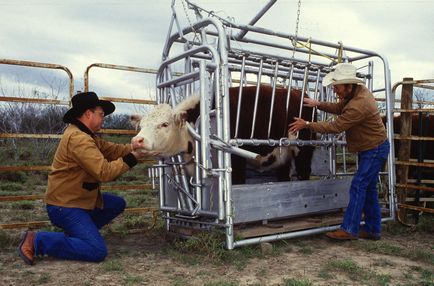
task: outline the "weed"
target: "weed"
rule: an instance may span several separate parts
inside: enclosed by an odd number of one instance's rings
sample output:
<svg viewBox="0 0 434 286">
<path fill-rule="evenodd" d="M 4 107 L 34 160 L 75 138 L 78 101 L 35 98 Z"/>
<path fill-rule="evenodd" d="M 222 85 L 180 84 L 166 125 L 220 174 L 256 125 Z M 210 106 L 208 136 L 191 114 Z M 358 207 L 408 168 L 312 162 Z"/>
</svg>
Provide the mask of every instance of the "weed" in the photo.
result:
<svg viewBox="0 0 434 286">
<path fill-rule="evenodd" d="M 143 278 L 139 276 L 137 276 L 127 275 L 124 279 L 124 284 L 127 285 L 135 285 L 140 283 L 143 282 Z"/>
<path fill-rule="evenodd" d="M 36 285 L 44 284 L 49 282 L 51 277 L 49 274 L 45 273 L 41 274 L 35 282 L 36 282 Z"/>
<path fill-rule="evenodd" d="M 206 255 L 209 258 L 214 261 L 221 261 L 224 256 L 226 251 L 222 242 L 222 238 L 223 234 L 216 232 L 201 232 L 197 237 L 186 240 L 175 242 L 175 247 L 182 252 L 198 254 Z"/>
<path fill-rule="evenodd" d="M 341 271 L 347 274 L 352 280 L 356 280 L 358 281 L 362 279 L 366 278 L 366 273 L 353 261 L 349 259 L 345 259 L 339 260 L 334 260 L 328 261 L 325 267 L 328 271 Z"/>
<path fill-rule="evenodd" d="M 236 286 L 240 284 L 238 282 L 228 281 L 230 282 L 222 281 L 216 281 L 218 282 L 213 282 L 205 283 L 204 286 Z"/>
<path fill-rule="evenodd" d="M 305 279 L 300 280 L 292 278 L 287 278 L 289 279 L 284 279 L 284 285 L 287 286 L 309 286 L 313 285 L 312 282 L 309 281 Z"/>
<path fill-rule="evenodd" d="M 415 227 L 417 231 L 422 231 L 430 233 L 434 233 L 434 214 L 425 213 L 419 218 L 419 222 Z"/>
<path fill-rule="evenodd" d="M 102 266 L 103 266 L 104 271 L 108 272 L 119 271 L 123 271 L 123 267 L 120 261 L 116 259 L 114 259 L 104 262 Z"/>
<path fill-rule="evenodd" d="M 395 256 L 405 257 L 416 261 L 420 261 L 428 263 L 434 265 L 434 254 L 422 249 L 412 247 L 404 248 L 384 242 L 380 241 L 375 242 L 367 241 L 362 241 L 362 240 L 354 243 L 355 246 L 360 248 L 368 252 L 384 254 Z"/>
</svg>

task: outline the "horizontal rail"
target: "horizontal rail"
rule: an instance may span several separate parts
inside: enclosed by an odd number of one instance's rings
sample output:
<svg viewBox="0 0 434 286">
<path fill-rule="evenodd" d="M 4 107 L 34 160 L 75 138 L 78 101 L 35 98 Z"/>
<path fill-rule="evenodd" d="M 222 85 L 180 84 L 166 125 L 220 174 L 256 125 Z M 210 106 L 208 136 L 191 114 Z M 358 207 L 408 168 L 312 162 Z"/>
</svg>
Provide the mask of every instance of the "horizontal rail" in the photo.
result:
<svg viewBox="0 0 434 286">
<path fill-rule="evenodd" d="M 428 109 L 394 109 L 394 112 L 407 113 L 434 113 L 434 109 L 430 108 L 426 108 Z"/>
<path fill-rule="evenodd" d="M 419 162 L 401 161 L 396 161 L 395 164 L 398 165 L 410 166 L 425 167 L 434 168 L 434 163 L 427 163 Z"/>
<path fill-rule="evenodd" d="M 19 196 L 0 196 L 0 202 L 14 201 L 29 200 L 35 200 L 44 199 L 45 195 L 23 195 Z"/>
<path fill-rule="evenodd" d="M 415 136 L 413 135 L 409 136 L 405 136 L 396 134 L 395 136 L 394 134 L 394 139 L 403 140 L 407 140 L 424 141 L 434 141 L 434 137 L 429 137 Z"/>
<path fill-rule="evenodd" d="M 108 97 L 100 97 L 100 99 L 106 100 L 114 102 L 129 103 L 144 104 L 155 105 L 158 103 L 154 100 L 150 100 L 132 99 L 126 98 Z"/>
<path fill-rule="evenodd" d="M 0 171 L 8 171 L 12 172 L 17 171 L 50 171 L 51 169 L 51 165 L 45 166 L 37 165 L 39 166 L 0 166 Z"/>
<path fill-rule="evenodd" d="M 68 105 L 69 105 L 69 101 L 52 99 L 45 99 L 33 98 L 13 97 L 0 96 L 0 101 L 13 102 L 21 102 L 49 104 Z"/>
<path fill-rule="evenodd" d="M 407 189 L 417 190 L 421 190 L 430 192 L 434 192 L 434 187 L 430 187 L 418 185 L 410 184 L 396 184 L 396 187 Z"/>
<path fill-rule="evenodd" d="M 434 209 L 431 208 L 421 207 L 405 204 L 398 204 L 398 208 L 402 208 L 407 209 L 418 211 L 430 213 L 433 213 L 434 215 Z"/>
<path fill-rule="evenodd" d="M 70 98 L 72 98 L 74 91 L 74 80 L 73 76 L 71 72 L 67 67 L 60 65 L 56 64 L 44 63 L 27 61 L 17 60 L 4 59 L 0 59 L 0 64 L 14 65 L 21 66 L 40 68 L 53 69 L 57 69 L 62 70 L 66 72 L 69 78 L 69 94 Z"/>
<path fill-rule="evenodd" d="M 50 221 L 30 221 L 32 222 L 18 223 L 0 224 L 0 229 L 9 229 L 26 228 L 30 228 L 32 229 L 50 225 Z M 124 213 L 148 212 L 152 213 L 153 223 L 151 227 L 149 228 L 153 228 L 155 226 L 157 218 L 158 208 L 149 207 L 147 208 L 125 208 Z"/>
<path fill-rule="evenodd" d="M 43 139 L 57 139 L 61 138 L 62 135 L 58 134 L 35 134 L 17 133 L 0 133 L 0 138 L 24 138 Z"/>
<path fill-rule="evenodd" d="M 152 188 L 152 184 L 140 184 L 138 185 L 111 185 L 101 186 L 101 190 L 125 190 L 129 189 L 133 190 L 142 189 L 150 189 Z M 31 201 L 43 199 L 45 198 L 45 195 L 20 195 L 16 196 L 0 196 L 0 202 L 17 201 L 21 201 L 26 200 Z"/>
</svg>

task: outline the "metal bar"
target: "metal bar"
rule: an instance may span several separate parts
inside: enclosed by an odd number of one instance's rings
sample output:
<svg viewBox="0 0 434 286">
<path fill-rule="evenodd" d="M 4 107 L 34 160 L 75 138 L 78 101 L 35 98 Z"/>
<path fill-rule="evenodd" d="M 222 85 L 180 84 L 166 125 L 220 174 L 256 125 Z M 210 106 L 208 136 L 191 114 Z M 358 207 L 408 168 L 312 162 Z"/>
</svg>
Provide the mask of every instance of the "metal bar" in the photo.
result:
<svg viewBox="0 0 434 286">
<path fill-rule="evenodd" d="M 279 144 L 282 146 L 330 146 L 334 144 L 339 146 L 346 145 L 346 141 L 340 140 L 299 140 L 301 139 L 293 140 L 288 140 L 288 138 L 282 138 L 278 140 L 272 139 L 230 139 L 229 143 L 236 146 L 248 145 L 253 146 L 263 145 L 274 146 L 279 146 Z"/>
<path fill-rule="evenodd" d="M 13 172 L 16 171 L 49 171 L 51 170 L 51 166 L 0 166 L 0 170 L 1 172 L 5 171 L 9 171 Z"/>
<path fill-rule="evenodd" d="M 421 112 L 426 113 L 434 113 L 434 109 L 432 108 L 429 108 L 425 109 L 394 109 L 394 112 L 409 113 L 417 113 Z M 433 103 L 434 105 L 434 102 Z"/>
<path fill-rule="evenodd" d="M 158 103 L 154 100 L 150 100 L 134 99 L 123 98 L 109 97 L 100 97 L 100 99 L 107 100 L 114 102 L 128 103 L 143 104 L 155 105 Z"/>
<path fill-rule="evenodd" d="M 200 112 L 201 116 L 200 116 L 201 148 L 201 163 L 203 167 L 202 172 L 202 178 L 204 179 L 208 177 L 207 171 L 209 168 L 209 160 L 208 156 L 209 152 L 209 140 L 208 133 L 209 133 L 207 129 L 209 124 L 209 111 L 208 102 L 209 102 L 206 79 L 206 71 L 205 62 L 203 59 L 200 63 L 199 71 L 200 79 Z"/>
<path fill-rule="evenodd" d="M 259 68 L 259 72 L 257 76 L 257 82 L 255 96 L 255 101 L 253 113 L 253 118 L 251 128 L 251 134 L 250 138 L 253 138 L 254 134 L 255 125 L 256 119 L 257 110 L 259 97 L 259 94 L 261 82 L 262 73 L 263 59 L 261 59 Z"/>
<path fill-rule="evenodd" d="M 275 3 L 278 0 L 270 0 L 266 5 L 266 6 L 262 8 L 262 10 L 247 24 L 253 26 Z M 236 39 L 239 40 L 243 38 L 247 33 L 249 31 L 243 30 L 241 31 L 240 31 L 238 35 L 235 36 Z"/>
<path fill-rule="evenodd" d="M 293 77 L 294 69 L 294 64 L 292 63 L 290 67 L 289 77 L 288 82 L 288 86 L 286 102 L 285 121 L 283 122 L 287 123 L 288 121 L 289 109 L 291 94 Z M 284 128 L 283 134 L 282 137 L 287 137 L 287 128 Z"/>
<path fill-rule="evenodd" d="M 149 69 L 136 67 L 119 65 L 110 64 L 102 63 L 93 63 L 86 68 L 84 75 L 84 91 L 87 92 L 89 91 L 89 72 L 91 68 L 96 67 L 108 69 L 120 70 L 134 72 L 146 73 L 153 74 L 157 74 L 157 70 L 153 69 Z"/>
<path fill-rule="evenodd" d="M 54 69 L 58 69 L 62 70 L 66 72 L 69 78 L 69 92 L 70 98 L 72 98 L 74 91 L 74 79 L 72 74 L 70 70 L 66 67 L 61 65 L 46 63 L 34 62 L 28 61 L 14 60 L 4 59 L 0 59 L 0 64 L 3 64 L 14 65 L 32 67 L 41 68 Z"/>
<path fill-rule="evenodd" d="M 62 137 L 62 135 L 56 134 L 35 134 L 17 133 L 0 133 L 0 138 L 23 138 L 42 139 L 58 139 Z"/>
<path fill-rule="evenodd" d="M 45 197 L 45 195 L 22 195 L 20 196 L 0 196 L 0 202 L 13 201 L 31 200 L 35 200 L 44 199 Z"/>
<path fill-rule="evenodd" d="M 311 229 L 291 232 L 265 236 L 240 240 L 234 242 L 234 247 L 238 247 L 255 244 L 265 242 L 269 242 L 273 241 L 299 237 L 316 234 L 323 233 L 328 231 L 332 231 L 341 228 L 337 225 L 333 226 L 322 227 Z M 382 222 L 390 221 L 394 219 L 391 218 L 382 218 Z"/>
<path fill-rule="evenodd" d="M 194 81 L 198 79 L 200 75 L 199 76 L 199 71 L 194 71 L 189 74 L 185 74 L 177 78 L 171 79 L 157 85 L 157 88 L 163 88 L 173 86 L 175 85 L 176 86 L 175 84 L 182 85 L 182 82 L 186 82 L 190 80 Z"/>
<path fill-rule="evenodd" d="M 236 118 L 235 131 L 234 137 L 237 138 L 238 136 L 239 124 L 241 108 L 242 97 L 242 93 L 244 84 L 245 72 L 245 56 L 243 56 L 242 59 L 241 72 L 240 77 L 240 81 L 238 97 L 237 110 Z"/>
<path fill-rule="evenodd" d="M 27 228 L 32 228 L 30 229 L 38 228 L 52 224 L 49 222 L 51 221 L 31 221 L 33 222 L 18 223 L 0 224 L 0 229 L 8 229 Z M 148 208 L 127 208 L 123 211 L 126 212 L 152 212 L 152 215 L 154 219 L 155 222 L 156 218 L 156 213 L 159 211 L 155 208 L 150 207 Z"/>
<path fill-rule="evenodd" d="M 275 69 L 273 80 L 274 79 L 272 86 L 272 91 L 271 102 L 269 120 L 268 129 L 267 138 L 270 138 L 272 121 L 273 117 L 274 106 L 275 98 L 276 85 L 277 79 L 277 75 L 279 68 L 279 64 L 276 60 Z"/>
<path fill-rule="evenodd" d="M 69 105 L 69 101 L 60 100 L 52 99 L 48 99 L 30 98 L 14 97 L 0 96 L 0 101 L 15 102 L 35 103 L 48 104 L 68 105 Z"/>
</svg>

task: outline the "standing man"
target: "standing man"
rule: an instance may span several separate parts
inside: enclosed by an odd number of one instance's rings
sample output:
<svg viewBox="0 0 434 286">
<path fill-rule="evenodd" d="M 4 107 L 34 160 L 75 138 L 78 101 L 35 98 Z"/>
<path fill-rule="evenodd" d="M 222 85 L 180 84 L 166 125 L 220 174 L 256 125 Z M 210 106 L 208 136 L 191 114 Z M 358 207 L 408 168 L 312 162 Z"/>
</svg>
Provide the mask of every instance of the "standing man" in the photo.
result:
<svg viewBox="0 0 434 286">
<path fill-rule="evenodd" d="M 56 151 L 52 165 L 52 169 L 48 176 L 48 185 L 45 199 L 48 216 L 53 225 L 62 228 L 64 232 L 37 232 L 27 231 L 23 236 L 18 249 L 20 257 L 28 264 L 33 265 L 35 255 L 46 255 L 66 259 L 98 262 L 103 260 L 107 255 L 107 248 L 104 240 L 98 231 L 124 211 L 126 204 L 124 199 L 113 194 L 101 193 L 100 188 L 100 183 L 114 180 L 119 176 L 137 164 L 137 159 L 158 155 L 154 152 L 135 151 L 143 147 L 143 143 L 136 138 L 131 139 L 131 144 L 113 144 L 98 137 L 94 134 L 101 129 L 105 116 L 114 112 L 115 106 L 111 101 L 100 100 L 94 92 L 79 93 L 72 97 L 72 108 L 67 111 L 63 118 L 64 123 L 70 123 L 65 130 Z"/>
<path fill-rule="evenodd" d="M 300 118 L 295 118 L 295 122 L 289 125 L 289 132 L 296 132 L 306 127 L 315 132 L 326 133 L 337 133 L 346 132 L 347 145 L 349 152 L 358 152 L 359 167 L 351 183 L 349 204 L 346 210 L 341 228 L 335 231 L 326 233 L 329 238 L 341 240 L 350 240 L 360 238 L 376 240 L 380 239 L 381 233 L 381 211 L 376 187 L 380 170 L 388 156 L 390 147 L 385 128 L 383 124 L 373 95 L 367 88 L 362 80 L 356 77 L 356 67 L 348 63 L 337 64 L 335 70 L 326 75 L 323 80 L 323 87 L 331 84 L 340 101 L 336 103 L 327 103 L 308 98 L 304 99 L 305 106 L 316 107 L 321 110 L 338 115 L 336 121 L 326 122 L 307 122 Z M 364 213 L 365 226 L 360 231 L 360 224 L 362 217 L 362 213 Z"/>
</svg>

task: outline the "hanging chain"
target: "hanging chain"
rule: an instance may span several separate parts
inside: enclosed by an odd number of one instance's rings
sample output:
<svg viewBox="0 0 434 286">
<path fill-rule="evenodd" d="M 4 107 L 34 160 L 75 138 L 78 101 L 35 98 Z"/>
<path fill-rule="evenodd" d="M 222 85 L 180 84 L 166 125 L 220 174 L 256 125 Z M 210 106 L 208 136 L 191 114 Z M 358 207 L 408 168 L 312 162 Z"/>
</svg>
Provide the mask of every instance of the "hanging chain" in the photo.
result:
<svg viewBox="0 0 434 286">
<path fill-rule="evenodd" d="M 195 42 L 194 41 L 197 37 L 197 32 L 193 26 L 193 25 L 188 14 L 187 8 L 185 4 L 186 1 L 185 0 L 181 0 L 181 1 L 184 11 L 185 14 L 190 27 L 191 27 L 192 30 L 194 34 L 193 40 L 191 41 Z"/>
<path fill-rule="evenodd" d="M 293 53 L 292 57 L 294 58 L 296 46 L 297 45 L 297 41 L 299 25 L 300 16 L 301 8 L 301 0 L 299 0 L 298 3 L 297 16 L 296 21 L 295 36 L 292 41 L 293 49 Z"/>
</svg>

